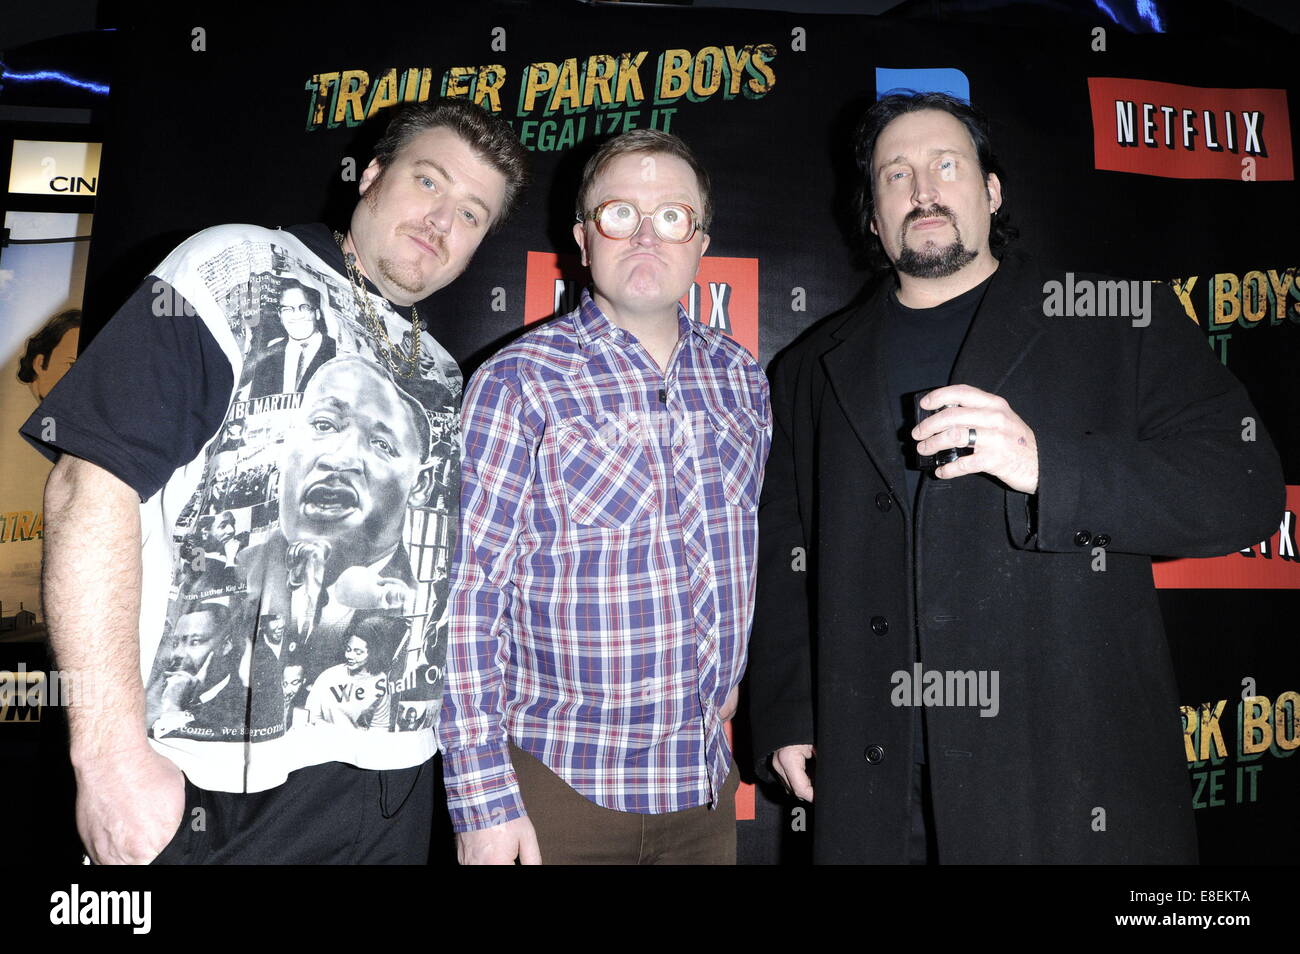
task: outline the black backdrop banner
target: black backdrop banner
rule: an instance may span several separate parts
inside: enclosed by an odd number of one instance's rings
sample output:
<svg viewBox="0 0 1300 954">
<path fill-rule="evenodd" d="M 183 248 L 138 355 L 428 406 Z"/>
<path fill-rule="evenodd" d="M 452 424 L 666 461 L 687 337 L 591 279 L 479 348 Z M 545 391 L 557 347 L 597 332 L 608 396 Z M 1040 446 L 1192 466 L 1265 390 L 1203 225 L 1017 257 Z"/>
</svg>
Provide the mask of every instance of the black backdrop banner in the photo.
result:
<svg viewBox="0 0 1300 954">
<path fill-rule="evenodd" d="M 857 299 L 869 281 L 853 247 L 851 127 L 862 109 L 888 88 L 944 89 L 967 97 L 992 119 L 993 140 L 1005 168 L 1004 200 L 1025 246 L 1062 272 L 1098 272 L 1170 283 L 1219 356 L 1243 381 L 1281 452 L 1290 489 L 1287 516 L 1277 534 L 1246 554 L 1156 565 L 1187 723 L 1189 782 L 1206 862 L 1266 863 L 1292 859 L 1300 842 L 1296 811 L 1300 657 L 1294 637 L 1300 582 L 1293 515 L 1300 498 L 1300 415 L 1295 373 L 1300 332 L 1300 242 L 1294 226 L 1297 79 L 1289 34 L 1173 37 L 1091 29 L 1046 32 L 880 18 L 545 3 L 481 3 L 468 8 L 393 0 L 362 24 L 354 6 L 271 7 L 237 17 L 223 4 L 187 5 L 184 15 L 148 9 L 122 39 L 88 281 L 88 338 L 178 241 L 207 226 L 234 221 L 273 226 L 316 220 L 345 225 L 372 144 L 393 104 L 445 94 L 471 99 L 507 119 L 532 151 L 536 184 L 507 229 L 486 241 L 467 274 L 422 307 L 434 332 L 468 373 L 530 323 L 566 308 L 583 282 L 570 232 L 578 173 L 597 143 L 628 128 L 663 128 L 686 138 L 712 173 L 717 211 L 709 251 L 687 304 L 697 318 L 725 330 L 767 362 L 805 327 Z M 807 855 L 806 818 L 772 792 L 746 789 L 740 800 L 742 862 L 798 861 Z M 1108 732 L 1105 711 L 1076 714 Z M 746 753 L 743 709 L 736 727 L 742 764 Z"/>
</svg>

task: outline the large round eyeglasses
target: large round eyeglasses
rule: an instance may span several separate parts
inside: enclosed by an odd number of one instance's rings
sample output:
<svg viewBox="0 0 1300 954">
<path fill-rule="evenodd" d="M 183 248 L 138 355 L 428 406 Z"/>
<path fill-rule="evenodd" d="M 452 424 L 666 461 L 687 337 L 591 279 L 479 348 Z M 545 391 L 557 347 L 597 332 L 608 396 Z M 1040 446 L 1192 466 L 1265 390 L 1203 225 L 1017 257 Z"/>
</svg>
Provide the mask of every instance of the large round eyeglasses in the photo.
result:
<svg viewBox="0 0 1300 954">
<path fill-rule="evenodd" d="M 629 239 L 639 230 L 644 219 L 649 218 L 655 233 L 661 241 L 671 244 L 680 244 L 689 242 L 699 228 L 698 215 L 690 206 L 679 202 L 670 202 L 659 205 L 652 213 L 642 213 L 636 204 L 628 200 L 612 199 L 601 203 L 585 215 L 579 216 L 579 221 L 586 219 L 592 221 L 601 235 L 613 240 Z"/>
</svg>

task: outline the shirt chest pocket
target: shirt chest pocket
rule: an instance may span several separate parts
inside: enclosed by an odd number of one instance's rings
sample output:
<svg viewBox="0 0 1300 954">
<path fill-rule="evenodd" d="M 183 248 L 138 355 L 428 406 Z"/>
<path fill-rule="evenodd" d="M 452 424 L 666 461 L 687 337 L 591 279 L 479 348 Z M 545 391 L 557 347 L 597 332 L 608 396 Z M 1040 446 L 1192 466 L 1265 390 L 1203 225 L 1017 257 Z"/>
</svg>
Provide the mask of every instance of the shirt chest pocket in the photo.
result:
<svg viewBox="0 0 1300 954">
<path fill-rule="evenodd" d="M 756 509 L 759 497 L 760 450 L 761 426 L 754 412 L 742 408 L 713 412 L 709 416 L 714 432 L 724 496 L 729 503 L 751 512 Z"/>
<path fill-rule="evenodd" d="M 646 517 L 656 505 L 654 477 L 645 447 L 645 429 L 637 419 L 605 414 L 599 417 L 576 417 L 563 420 L 557 428 L 557 456 L 570 519 L 574 524 L 612 529 L 622 528 Z"/>
</svg>

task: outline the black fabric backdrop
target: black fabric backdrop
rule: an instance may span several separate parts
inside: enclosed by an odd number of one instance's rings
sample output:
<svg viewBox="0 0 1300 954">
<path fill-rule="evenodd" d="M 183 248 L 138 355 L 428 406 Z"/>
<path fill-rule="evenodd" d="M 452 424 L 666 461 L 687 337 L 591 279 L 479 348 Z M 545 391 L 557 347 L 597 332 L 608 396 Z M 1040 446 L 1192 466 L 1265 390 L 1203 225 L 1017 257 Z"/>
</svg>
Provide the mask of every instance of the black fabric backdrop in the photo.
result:
<svg viewBox="0 0 1300 954">
<path fill-rule="evenodd" d="M 551 295 L 541 257 L 571 254 L 572 199 L 581 165 L 616 114 L 635 113 L 640 127 L 672 108 L 671 129 L 691 143 L 713 175 L 717 211 L 709 257 L 751 261 L 716 263 L 713 279 L 732 283 L 727 316 L 740 340 L 757 332 L 758 355 L 765 364 L 805 327 L 854 300 L 869 279 L 851 248 L 853 174 L 848 134 L 857 115 L 876 96 L 876 69 L 955 69 L 968 77 L 972 101 L 992 117 L 993 139 L 1005 167 L 1004 200 L 1026 246 L 1065 270 L 1107 272 L 1129 279 L 1200 278 L 1191 297 L 1203 328 L 1209 319 L 1211 276 L 1300 265 L 1296 182 L 1171 178 L 1095 170 L 1088 77 L 1121 77 L 1203 87 L 1281 89 L 1296 104 L 1292 35 L 1133 37 L 1111 29 L 1100 52 L 1094 34 L 1073 28 L 1051 33 L 877 18 L 535 3 L 430 4 L 397 0 L 358 20 L 357 7 L 321 4 L 233 16 L 222 3 L 189 5 L 183 16 L 142 6 L 138 26 L 121 35 L 86 298 L 92 334 L 172 246 L 201 227 L 233 220 L 275 226 L 319 219 L 344 224 L 357 194 L 347 167 L 364 168 L 382 122 L 312 124 L 313 91 L 322 74 L 364 69 L 370 82 L 360 104 L 388 70 L 427 69 L 432 96 L 453 67 L 501 66 L 500 113 L 515 124 L 585 118 L 585 139 L 566 149 L 534 149 L 535 186 L 506 230 L 485 243 L 467 274 L 425 306 L 432 330 L 469 373 L 524 326 L 526 291 L 543 300 Z M 1291 858 L 1300 842 L 1294 799 L 1300 770 L 1283 747 L 1261 757 L 1255 801 L 1235 802 L 1237 707 L 1246 677 L 1269 699 L 1300 688 L 1300 660 L 1295 641 L 1296 575 L 1287 588 L 1162 590 L 1184 706 L 1227 699 L 1221 720 L 1227 758 L 1189 769 L 1193 796 L 1201 773 L 1223 767 L 1224 803 L 1198 809 L 1203 861 L 1268 862 Z M 1295 388 L 1300 313 L 1292 291 L 1286 319 L 1230 328 L 1226 363 L 1245 383 L 1281 451 L 1289 483 L 1300 483 L 1300 417 Z M 574 58 L 580 74 L 588 57 L 642 53 L 643 103 L 544 115 L 544 99 L 522 116 L 520 93 L 525 66 Z M 702 70 L 696 96 L 655 104 L 657 65 L 663 52 L 712 47 L 771 54 L 765 67 L 739 76 L 740 95 L 713 94 Z M 741 860 L 754 863 L 801 860 L 808 840 L 790 809 L 770 792 L 757 794 L 753 819 L 741 822 Z M 1294 138 L 1295 120 L 1273 111 L 1263 126 L 1270 153 Z M 1105 712 L 1078 714 L 1106 732 Z M 700 296 L 707 315 L 714 295 L 704 282 Z M 494 289 L 504 289 L 504 310 L 494 310 Z"/>
</svg>

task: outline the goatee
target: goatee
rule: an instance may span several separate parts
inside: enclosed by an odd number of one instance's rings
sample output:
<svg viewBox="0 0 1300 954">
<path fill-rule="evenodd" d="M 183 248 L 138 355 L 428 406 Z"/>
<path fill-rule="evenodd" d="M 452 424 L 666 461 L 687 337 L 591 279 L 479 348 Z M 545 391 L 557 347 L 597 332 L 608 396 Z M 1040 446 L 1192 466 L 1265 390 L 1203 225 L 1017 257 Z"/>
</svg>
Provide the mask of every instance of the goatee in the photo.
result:
<svg viewBox="0 0 1300 954">
<path fill-rule="evenodd" d="M 920 251 L 904 245 L 894 265 L 899 272 L 917 278 L 926 279 L 943 278 L 954 274 L 979 256 L 976 250 L 966 248 L 959 237 L 947 246 Z"/>
<path fill-rule="evenodd" d="M 977 257 L 979 252 L 965 248 L 953 211 L 949 207 L 936 203 L 930 207 L 913 209 L 905 218 L 900 229 L 900 254 L 894 265 L 899 272 L 916 278 L 929 279 L 949 277 Z M 921 251 L 907 245 L 906 236 L 908 226 L 914 222 L 933 217 L 947 218 L 954 232 L 954 241 L 947 246 L 939 247 L 932 241 L 926 241 Z"/>
<path fill-rule="evenodd" d="M 390 284 L 410 294 L 419 296 L 425 291 L 425 287 L 420 277 L 413 279 L 409 277 L 409 272 L 403 273 L 398 270 L 403 267 L 386 258 L 380 258 L 377 263 L 378 271 Z"/>
</svg>

